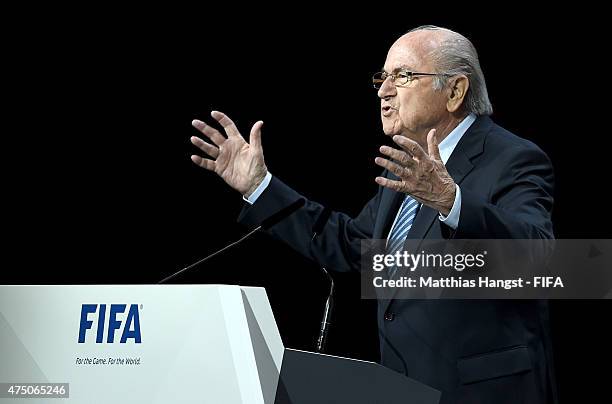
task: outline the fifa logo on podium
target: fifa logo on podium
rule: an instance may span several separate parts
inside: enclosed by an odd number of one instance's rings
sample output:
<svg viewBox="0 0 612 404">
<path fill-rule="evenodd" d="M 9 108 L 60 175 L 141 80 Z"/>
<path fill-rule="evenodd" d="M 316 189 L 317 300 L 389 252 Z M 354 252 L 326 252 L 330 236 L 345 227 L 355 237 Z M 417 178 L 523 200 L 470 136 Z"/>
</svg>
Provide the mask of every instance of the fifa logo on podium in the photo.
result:
<svg viewBox="0 0 612 404">
<path fill-rule="evenodd" d="M 87 331 L 93 328 L 94 321 L 97 322 L 95 343 L 115 343 L 115 331 L 121 331 L 121 335 L 119 343 L 126 343 L 130 338 L 135 343 L 141 343 L 141 335 L 139 313 L 139 306 L 136 304 L 131 304 L 124 319 L 118 318 L 118 314 L 122 317 L 126 313 L 127 304 L 111 304 L 108 311 L 106 304 L 82 304 L 81 310 L 78 343 L 85 343 Z M 107 319 L 107 310 L 109 313 Z"/>
</svg>

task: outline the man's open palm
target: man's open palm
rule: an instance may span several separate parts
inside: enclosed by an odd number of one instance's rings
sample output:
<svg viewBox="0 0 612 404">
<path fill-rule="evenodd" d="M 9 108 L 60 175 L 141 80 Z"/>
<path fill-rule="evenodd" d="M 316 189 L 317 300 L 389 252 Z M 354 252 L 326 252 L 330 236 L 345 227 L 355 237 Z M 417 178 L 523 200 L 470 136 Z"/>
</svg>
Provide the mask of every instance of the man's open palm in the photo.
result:
<svg viewBox="0 0 612 404">
<path fill-rule="evenodd" d="M 215 129 L 201 121 L 193 120 L 192 125 L 211 140 L 213 144 L 210 144 L 195 136 L 191 137 L 191 142 L 201 150 L 213 159 L 210 159 L 195 155 L 191 156 L 192 161 L 196 164 L 219 175 L 227 184 L 245 196 L 252 194 L 267 174 L 267 169 L 265 164 L 261 142 L 261 129 L 264 123 L 260 120 L 254 124 L 250 133 L 250 144 L 246 142 L 231 119 L 221 112 L 213 111 L 210 115 L 223 126 L 227 138 Z"/>
</svg>

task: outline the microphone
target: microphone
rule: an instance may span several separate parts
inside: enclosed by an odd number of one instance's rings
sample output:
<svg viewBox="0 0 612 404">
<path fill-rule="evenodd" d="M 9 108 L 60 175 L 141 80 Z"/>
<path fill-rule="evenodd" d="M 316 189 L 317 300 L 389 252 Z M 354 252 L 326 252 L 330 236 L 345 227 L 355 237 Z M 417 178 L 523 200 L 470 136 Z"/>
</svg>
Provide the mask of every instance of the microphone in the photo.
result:
<svg viewBox="0 0 612 404">
<path fill-rule="evenodd" d="M 316 346 L 316 351 L 320 353 L 324 353 L 330 322 L 329 320 L 333 309 L 334 300 L 333 296 L 334 292 L 334 281 L 325 267 L 321 267 L 321 268 L 331 285 L 329 294 L 327 298 L 321 323 Z M 314 241 L 317 235 L 321 233 L 332 212 L 330 208 L 324 208 L 313 226 L 313 233 L 312 240 Z"/>
<path fill-rule="evenodd" d="M 228 249 L 239 244 L 253 234 L 262 229 L 267 230 L 276 224 L 292 214 L 305 204 L 305 199 L 300 198 L 262 221 L 260 225 L 255 228 L 238 240 L 209 255 L 186 267 L 174 273 L 158 282 L 158 284 L 163 284 L 186 271 L 210 259 Z"/>
</svg>

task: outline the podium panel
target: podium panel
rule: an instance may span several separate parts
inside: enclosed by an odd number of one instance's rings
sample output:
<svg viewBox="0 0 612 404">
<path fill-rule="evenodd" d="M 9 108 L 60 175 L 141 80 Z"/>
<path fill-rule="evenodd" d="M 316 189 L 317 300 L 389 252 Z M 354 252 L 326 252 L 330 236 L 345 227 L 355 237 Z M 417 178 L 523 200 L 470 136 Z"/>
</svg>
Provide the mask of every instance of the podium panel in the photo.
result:
<svg viewBox="0 0 612 404">
<path fill-rule="evenodd" d="M 34 383 L 69 383 L 69 398 L 56 398 L 51 402 L 103 403 L 273 403 L 284 348 L 264 289 L 223 285 L 163 285 L 41 286 L 0 286 L 0 383 L 23 385 Z M 15 399 L 3 392 L 0 402 L 38 402 L 31 399 Z"/>
<path fill-rule="evenodd" d="M 438 404 L 441 395 L 439 391 L 408 378 L 403 375 L 376 363 L 290 349 L 285 349 L 281 375 L 278 385 L 275 404 L 324 404 L 347 403 L 422 404 Z"/>
</svg>

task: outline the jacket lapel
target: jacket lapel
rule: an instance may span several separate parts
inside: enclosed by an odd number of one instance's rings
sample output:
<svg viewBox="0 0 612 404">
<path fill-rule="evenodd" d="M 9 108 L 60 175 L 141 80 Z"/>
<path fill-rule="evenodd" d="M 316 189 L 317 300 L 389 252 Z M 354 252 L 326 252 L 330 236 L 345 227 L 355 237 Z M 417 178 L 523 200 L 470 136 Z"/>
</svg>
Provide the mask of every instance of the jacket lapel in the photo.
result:
<svg viewBox="0 0 612 404">
<path fill-rule="evenodd" d="M 387 188 L 382 191 L 381 201 L 379 207 L 378 221 L 376 220 L 372 238 L 375 239 L 386 239 L 391 226 L 400 207 L 405 195 Z M 385 177 L 394 180 L 398 180 L 398 177 L 388 171 L 382 174 Z"/>
</svg>

